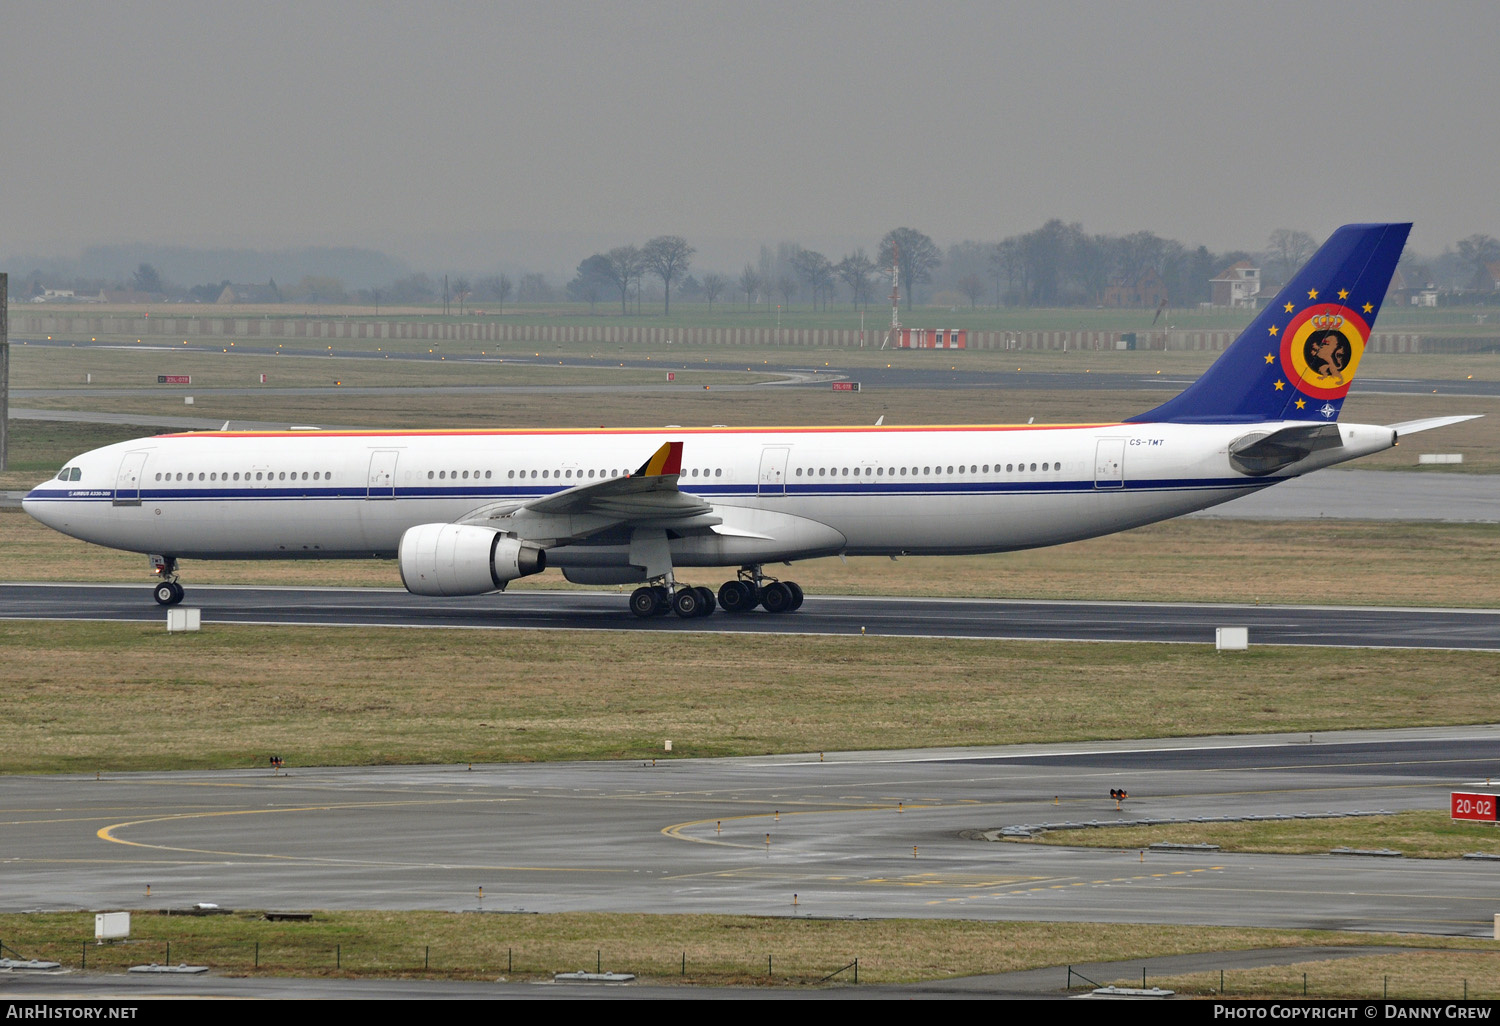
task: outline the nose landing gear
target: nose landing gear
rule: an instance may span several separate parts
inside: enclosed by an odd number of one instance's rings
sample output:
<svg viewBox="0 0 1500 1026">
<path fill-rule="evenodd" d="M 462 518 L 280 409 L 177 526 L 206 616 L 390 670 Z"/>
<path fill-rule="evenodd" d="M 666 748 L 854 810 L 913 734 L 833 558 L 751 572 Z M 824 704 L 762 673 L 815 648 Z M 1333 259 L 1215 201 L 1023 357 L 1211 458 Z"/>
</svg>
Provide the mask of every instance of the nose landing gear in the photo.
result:
<svg viewBox="0 0 1500 1026">
<path fill-rule="evenodd" d="M 153 596 L 158 605 L 171 606 L 181 603 L 185 595 L 185 589 L 177 580 L 177 562 L 175 557 L 154 555 L 150 557 L 152 573 L 162 578 L 154 587 Z"/>
</svg>

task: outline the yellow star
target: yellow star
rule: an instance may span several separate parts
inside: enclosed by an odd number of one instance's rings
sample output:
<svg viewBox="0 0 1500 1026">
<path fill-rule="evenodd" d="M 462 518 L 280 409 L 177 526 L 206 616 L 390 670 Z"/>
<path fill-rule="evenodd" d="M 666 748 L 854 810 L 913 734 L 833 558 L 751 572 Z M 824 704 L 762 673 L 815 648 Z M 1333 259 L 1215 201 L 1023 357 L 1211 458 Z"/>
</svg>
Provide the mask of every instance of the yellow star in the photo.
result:
<svg viewBox="0 0 1500 1026">
<path fill-rule="evenodd" d="M 1285 381 L 1277 380 L 1274 384 L 1275 390 L 1280 391 L 1284 389 Z"/>
<path fill-rule="evenodd" d="M 1341 289 L 1338 293 L 1339 298 L 1342 300 L 1347 299 L 1349 294 L 1347 289 Z"/>
<path fill-rule="evenodd" d="M 1273 363 L 1274 359 L 1273 354 L 1268 353 L 1266 356 L 1266 363 L 1269 364 Z"/>
<path fill-rule="evenodd" d="M 1298 399 L 1295 404 L 1297 409 L 1302 409 L 1306 406 L 1305 400 Z"/>
<path fill-rule="evenodd" d="M 1369 303 L 1365 303 L 1362 310 L 1366 313 L 1369 313 L 1373 311 L 1373 304 Z"/>
<path fill-rule="evenodd" d="M 1309 298 L 1314 300 L 1318 297 L 1318 293 L 1316 289 L 1311 289 L 1308 293 Z"/>
<path fill-rule="evenodd" d="M 1273 336 L 1277 335 L 1279 329 L 1274 325 L 1269 326 L 1269 333 Z"/>
<path fill-rule="evenodd" d="M 1284 310 L 1289 313 L 1293 312 L 1294 308 L 1294 303 L 1289 302 L 1284 305 Z"/>
</svg>

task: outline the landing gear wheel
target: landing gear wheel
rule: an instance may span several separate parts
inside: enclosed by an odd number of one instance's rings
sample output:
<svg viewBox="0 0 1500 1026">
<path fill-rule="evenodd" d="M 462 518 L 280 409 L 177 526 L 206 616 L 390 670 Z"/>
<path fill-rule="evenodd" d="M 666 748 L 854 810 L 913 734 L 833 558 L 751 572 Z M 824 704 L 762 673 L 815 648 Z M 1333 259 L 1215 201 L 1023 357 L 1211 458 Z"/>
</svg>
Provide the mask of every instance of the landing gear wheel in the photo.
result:
<svg viewBox="0 0 1500 1026">
<path fill-rule="evenodd" d="M 699 594 L 703 610 L 702 615 L 706 616 L 711 614 L 715 610 L 716 604 L 713 590 L 708 588 L 700 586 L 694 589 Z"/>
<path fill-rule="evenodd" d="M 657 606 L 655 614 L 659 616 L 668 614 L 673 609 L 673 594 L 666 586 L 658 585 L 651 588 L 657 598 Z"/>
<path fill-rule="evenodd" d="M 699 589 L 690 587 L 679 589 L 673 599 L 672 605 L 675 612 L 680 618 L 689 619 L 704 615 L 705 610 Z"/>
<path fill-rule="evenodd" d="M 804 597 L 804 593 L 800 586 L 794 582 L 784 582 L 786 587 L 790 590 L 793 596 L 793 603 L 790 608 L 791 612 L 799 609 L 803 603 Z"/>
<path fill-rule="evenodd" d="M 766 586 L 763 590 L 761 602 L 768 613 L 777 614 L 787 612 L 794 608 L 795 596 L 793 592 L 785 583 L 777 582 Z"/>
<path fill-rule="evenodd" d="M 185 591 L 181 585 L 174 581 L 162 581 L 156 585 L 153 594 L 155 600 L 159 605 L 168 606 L 179 604 L 184 599 Z"/>
<path fill-rule="evenodd" d="M 630 611 L 639 618 L 648 618 L 659 614 L 663 610 L 659 608 L 661 604 L 658 589 L 651 587 L 643 587 L 635 590 L 632 594 L 630 600 Z"/>
<path fill-rule="evenodd" d="M 735 580 L 723 583 L 718 593 L 718 602 L 725 612 L 732 614 L 742 614 L 750 612 L 760 603 L 755 586 L 745 581 Z"/>
</svg>

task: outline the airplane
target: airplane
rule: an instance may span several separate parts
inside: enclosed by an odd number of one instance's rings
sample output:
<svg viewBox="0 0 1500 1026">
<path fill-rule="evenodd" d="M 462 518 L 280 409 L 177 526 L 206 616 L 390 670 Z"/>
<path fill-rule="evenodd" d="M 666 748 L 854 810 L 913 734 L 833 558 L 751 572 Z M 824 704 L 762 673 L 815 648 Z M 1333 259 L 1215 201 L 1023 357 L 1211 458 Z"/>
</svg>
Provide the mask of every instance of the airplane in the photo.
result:
<svg viewBox="0 0 1500 1026">
<path fill-rule="evenodd" d="M 1117 532 L 1213 506 L 1301 475 L 1389 448 L 1405 435 L 1472 419 L 1450 415 L 1390 425 L 1341 424 L 1338 418 L 1411 225 L 1391 222 L 1340 227 L 1199 379 L 1169 401 L 1123 422 L 1089 424 L 561 430 L 317 430 L 188 432 L 137 439 L 85 452 L 23 498 L 24 510 L 51 528 L 93 543 L 149 555 L 158 604 L 182 602 L 177 562 L 184 559 L 395 558 L 405 589 L 420 596 L 465 596 L 504 591 L 509 582 L 556 567 L 573 584 L 637 584 L 628 607 L 637 616 L 794 612 L 803 602 L 801 587 L 766 573 L 766 566 L 832 555 L 958 555 L 1041 547 Z M 717 593 L 676 580 L 681 567 L 736 567 Z"/>
</svg>

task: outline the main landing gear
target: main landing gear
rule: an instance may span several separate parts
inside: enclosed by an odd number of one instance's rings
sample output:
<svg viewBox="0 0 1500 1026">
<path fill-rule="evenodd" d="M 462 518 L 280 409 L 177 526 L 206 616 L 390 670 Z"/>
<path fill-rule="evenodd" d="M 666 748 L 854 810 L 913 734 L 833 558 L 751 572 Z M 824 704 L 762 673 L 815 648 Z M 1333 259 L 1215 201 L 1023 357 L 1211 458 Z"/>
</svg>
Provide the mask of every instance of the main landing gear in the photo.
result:
<svg viewBox="0 0 1500 1026">
<path fill-rule="evenodd" d="M 727 613 L 739 615 L 750 612 L 758 606 L 773 614 L 792 612 L 802 605 L 804 592 L 795 582 L 777 580 L 764 577 L 760 565 L 741 568 L 736 580 L 725 582 L 718 591 L 717 604 Z M 642 618 L 663 615 L 670 611 L 685 619 L 707 616 L 712 613 L 716 605 L 714 593 L 706 587 L 690 587 L 677 584 L 668 574 L 661 583 L 644 586 L 632 593 L 630 603 L 631 612 Z"/>
<path fill-rule="evenodd" d="M 153 588 L 153 596 L 158 605 L 171 606 L 181 603 L 185 595 L 185 589 L 177 580 L 177 562 L 175 557 L 164 557 L 154 555 L 150 557 L 152 573 L 162 578 Z"/>
</svg>

